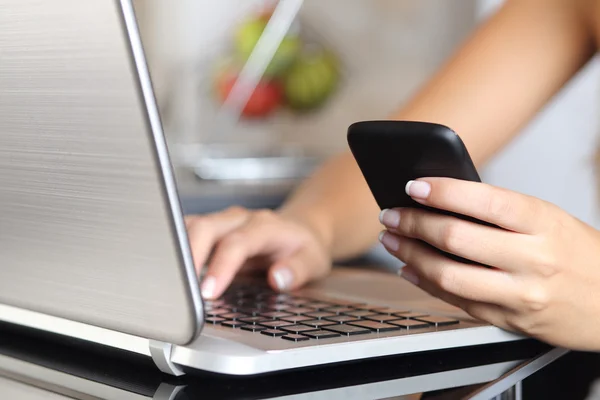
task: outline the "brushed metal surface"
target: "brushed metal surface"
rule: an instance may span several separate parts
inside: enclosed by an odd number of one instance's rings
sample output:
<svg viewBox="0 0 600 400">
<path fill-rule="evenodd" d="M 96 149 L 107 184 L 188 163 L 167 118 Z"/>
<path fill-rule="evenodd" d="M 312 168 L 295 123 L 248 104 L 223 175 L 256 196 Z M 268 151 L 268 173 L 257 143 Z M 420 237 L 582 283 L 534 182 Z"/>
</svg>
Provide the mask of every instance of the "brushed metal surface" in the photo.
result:
<svg viewBox="0 0 600 400">
<path fill-rule="evenodd" d="M 0 0 L 0 302 L 10 305 L 143 337 L 179 344 L 189 343 L 196 335 L 200 324 L 201 303 L 165 145 L 145 66 L 129 1 L 95 0 Z"/>
</svg>

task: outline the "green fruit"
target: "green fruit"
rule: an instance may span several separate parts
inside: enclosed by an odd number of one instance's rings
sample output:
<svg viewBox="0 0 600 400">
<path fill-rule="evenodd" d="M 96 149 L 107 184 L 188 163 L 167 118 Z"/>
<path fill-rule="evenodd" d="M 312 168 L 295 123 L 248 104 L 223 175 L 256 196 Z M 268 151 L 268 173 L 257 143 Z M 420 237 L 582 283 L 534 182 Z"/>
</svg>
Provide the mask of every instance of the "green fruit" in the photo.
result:
<svg viewBox="0 0 600 400">
<path fill-rule="evenodd" d="M 263 19 L 251 19 L 241 24 L 235 33 L 234 40 L 234 46 L 240 58 L 245 62 L 249 57 L 266 27 L 267 21 Z M 284 37 L 267 68 L 265 72 L 266 76 L 271 77 L 280 75 L 294 62 L 300 50 L 302 43 L 298 36 L 288 36 Z"/>
<path fill-rule="evenodd" d="M 293 66 L 289 70 L 284 78 L 284 91 L 288 105 L 295 109 L 310 109 L 321 105 L 333 92 L 337 85 L 339 78 L 339 69 L 337 60 L 332 54 L 322 51 L 315 54 L 301 56 Z"/>
</svg>

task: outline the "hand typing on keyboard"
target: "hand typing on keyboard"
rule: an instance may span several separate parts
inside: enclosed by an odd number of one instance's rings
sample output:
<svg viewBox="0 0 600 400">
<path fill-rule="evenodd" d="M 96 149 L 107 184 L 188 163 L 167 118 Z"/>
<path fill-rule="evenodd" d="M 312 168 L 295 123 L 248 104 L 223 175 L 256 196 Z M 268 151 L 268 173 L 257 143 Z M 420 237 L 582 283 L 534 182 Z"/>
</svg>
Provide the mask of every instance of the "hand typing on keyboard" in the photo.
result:
<svg viewBox="0 0 600 400">
<path fill-rule="evenodd" d="M 252 211 L 241 208 L 232 208 L 220 213 L 207 215 L 185 217 L 195 265 L 198 271 L 205 265 L 206 269 L 202 284 L 202 296 L 207 299 L 217 299 L 227 288 L 236 274 L 243 270 L 267 269 L 267 279 L 271 287 L 280 291 L 294 289 L 311 280 L 325 276 L 329 272 L 331 263 L 328 249 L 322 236 L 309 224 L 266 210 Z"/>
</svg>

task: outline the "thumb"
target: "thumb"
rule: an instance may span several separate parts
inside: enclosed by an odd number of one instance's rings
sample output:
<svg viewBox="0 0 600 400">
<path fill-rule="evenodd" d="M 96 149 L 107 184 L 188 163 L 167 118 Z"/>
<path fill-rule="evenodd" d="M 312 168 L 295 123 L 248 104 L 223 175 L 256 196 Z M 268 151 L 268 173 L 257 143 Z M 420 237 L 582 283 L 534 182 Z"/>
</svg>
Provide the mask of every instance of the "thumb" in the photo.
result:
<svg viewBox="0 0 600 400">
<path fill-rule="evenodd" d="M 279 291 L 287 291 L 297 289 L 309 282 L 323 277 L 330 271 L 330 262 L 327 260 L 316 260 L 315 254 L 311 254 L 307 249 L 303 249 L 289 257 L 278 260 L 270 268 L 268 274 L 268 281 L 271 287 Z"/>
</svg>

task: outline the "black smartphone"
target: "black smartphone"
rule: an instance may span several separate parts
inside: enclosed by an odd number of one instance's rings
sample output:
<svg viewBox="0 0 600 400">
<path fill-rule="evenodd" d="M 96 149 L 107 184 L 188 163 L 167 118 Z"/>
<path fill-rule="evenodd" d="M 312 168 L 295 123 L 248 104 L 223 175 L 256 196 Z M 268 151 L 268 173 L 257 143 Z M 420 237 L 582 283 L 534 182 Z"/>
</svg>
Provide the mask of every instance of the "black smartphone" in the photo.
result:
<svg viewBox="0 0 600 400">
<path fill-rule="evenodd" d="M 347 140 L 352 153 L 380 209 L 415 207 L 445 214 L 487 225 L 489 224 L 470 217 L 425 206 L 413 200 L 405 191 L 405 186 L 408 181 L 424 177 L 446 177 L 470 181 L 481 182 L 479 175 L 463 142 L 453 130 L 443 125 L 425 122 L 385 120 L 381 121 L 363 121 L 352 124 L 348 129 Z M 444 252 L 444 254 L 452 258 L 464 262 L 473 263 L 468 260 Z"/>
</svg>

